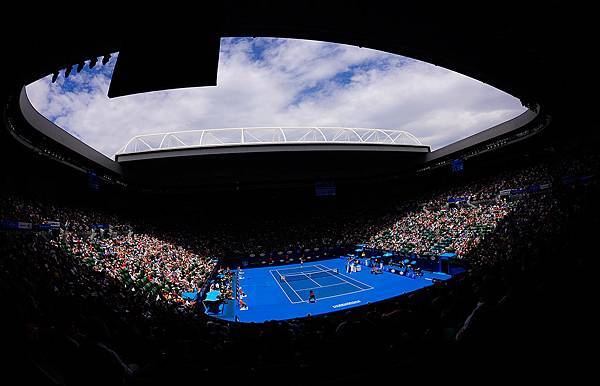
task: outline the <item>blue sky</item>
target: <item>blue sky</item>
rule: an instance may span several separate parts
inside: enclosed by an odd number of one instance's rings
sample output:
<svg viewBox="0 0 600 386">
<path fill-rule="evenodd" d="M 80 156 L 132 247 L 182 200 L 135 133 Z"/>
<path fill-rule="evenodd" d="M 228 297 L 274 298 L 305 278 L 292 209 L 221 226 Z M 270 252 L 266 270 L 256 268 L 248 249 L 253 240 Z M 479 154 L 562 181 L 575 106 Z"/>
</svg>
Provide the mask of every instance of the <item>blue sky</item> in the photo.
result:
<svg viewBox="0 0 600 386">
<path fill-rule="evenodd" d="M 50 75 L 27 86 L 27 92 L 34 107 L 59 126 L 111 158 L 133 135 L 205 128 L 275 126 L 332 126 L 365 127 L 406 130 L 436 149 L 514 117 L 525 111 L 517 99 L 486 84 L 440 67 L 405 57 L 359 47 L 314 41 L 268 38 L 222 38 L 216 87 L 176 89 L 108 99 L 106 95 L 118 54 L 114 54 L 105 66 L 98 62 L 92 70 L 87 66 L 78 74 L 74 69 L 66 80 L 63 73 L 53 85 Z"/>
</svg>

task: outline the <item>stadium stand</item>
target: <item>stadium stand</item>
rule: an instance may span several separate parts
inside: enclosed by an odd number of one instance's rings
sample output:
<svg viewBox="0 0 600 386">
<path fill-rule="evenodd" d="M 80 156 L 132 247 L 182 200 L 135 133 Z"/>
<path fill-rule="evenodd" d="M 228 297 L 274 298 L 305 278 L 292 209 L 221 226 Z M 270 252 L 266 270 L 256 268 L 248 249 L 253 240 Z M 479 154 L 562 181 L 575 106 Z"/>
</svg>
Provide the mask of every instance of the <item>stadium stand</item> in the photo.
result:
<svg viewBox="0 0 600 386">
<path fill-rule="evenodd" d="M 597 207 L 592 197 L 597 191 L 598 156 L 518 169 L 473 181 L 413 202 L 410 210 L 379 218 L 375 215 L 361 225 L 359 220 L 321 223 L 312 217 L 296 225 L 294 240 L 278 223 L 261 224 L 272 231 L 255 238 L 221 237 L 224 228 L 214 230 L 214 234 L 182 233 L 173 236 L 168 230 L 90 209 L 66 207 L 13 194 L 2 198 L 1 216 L 5 224 L 18 221 L 36 224 L 60 221 L 59 229 L 19 229 L 2 231 L 2 292 L 13 311 L 12 330 L 29 344 L 19 347 L 39 373 L 64 383 L 114 382 L 157 383 L 159 368 L 172 368 L 166 379 L 180 379 L 180 368 L 191 369 L 197 361 L 213 376 L 234 366 L 238 374 L 282 374 L 297 365 L 317 369 L 333 360 L 342 367 L 345 360 L 337 356 L 339 348 L 354 344 L 402 359 L 402 368 L 411 369 L 421 350 L 432 342 L 477 342 L 483 330 L 499 324 L 504 309 L 527 306 L 521 297 L 528 287 L 548 286 L 551 276 L 540 275 L 550 264 L 549 248 L 570 248 L 572 243 L 549 247 L 548 242 Z M 404 298 L 396 298 L 368 306 L 366 310 L 339 313 L 320 318 L 307 318 L 256 325 L 232 325 L 194 313 L 193 300 L 183 300 L 180 293 L 202 287 L 226 244 L 211 248 L 207 246 L 215 237 L 225 243 L 235 240 L 250 251 L 263 245 L 304 247 L 331 242 L 355 243 L 366 239 L 385 249 L 407 248 L 411 252 L 430 253 L 455 250 L 472 268 L 464 276 Z M 493 197 L 492 203 L 468 204 L 460 208 L 449 209 L 443 199 L 450 196 Z M 552 187 L 503 198 L 497 190 L 550 182 Z M 110 229 L 94 229 L 93 224 L 110 224 Z M 577 176 L 577 180 L 565 184 L 564 175 Z M 219 284 L 231 287 L 230 275 Z M 583 263 L 578 259 L 568 264 Z M 323 344 L 311 346 L 317 340 Z M 409 351 L 399 350 L 408 345 Z"/>
</svg>

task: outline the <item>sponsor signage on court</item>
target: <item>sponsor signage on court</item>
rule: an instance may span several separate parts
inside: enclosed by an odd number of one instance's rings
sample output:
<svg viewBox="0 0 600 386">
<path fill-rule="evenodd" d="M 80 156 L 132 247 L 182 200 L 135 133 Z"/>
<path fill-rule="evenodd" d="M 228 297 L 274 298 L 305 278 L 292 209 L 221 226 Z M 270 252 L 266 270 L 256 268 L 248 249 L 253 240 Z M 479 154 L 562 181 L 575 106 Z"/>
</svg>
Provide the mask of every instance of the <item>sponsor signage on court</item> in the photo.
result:
<svg viewBox="0 0 600 386">
<path fill-rule="evenodd" d="M 335 309 L 344 307 L 357 304 L 362 302 L 359 300 L 355 300 L 353 301 L 347 302 L 334 305 L 331 307 Z"/>
<path fill-rule="evenodd" d="M 60 228 L 60 222 L 56 221 L 44 221 L 42 225 L 44 225 L 48 227 L 53 229 L 57 229 Z"/>
<path fill-rule="evenodd" d="M 31 230 L 32 228 L 32 223 L 28 222 L 19 222 L 17 223 L 18 229 L 24 229 Z"/>
</svg>

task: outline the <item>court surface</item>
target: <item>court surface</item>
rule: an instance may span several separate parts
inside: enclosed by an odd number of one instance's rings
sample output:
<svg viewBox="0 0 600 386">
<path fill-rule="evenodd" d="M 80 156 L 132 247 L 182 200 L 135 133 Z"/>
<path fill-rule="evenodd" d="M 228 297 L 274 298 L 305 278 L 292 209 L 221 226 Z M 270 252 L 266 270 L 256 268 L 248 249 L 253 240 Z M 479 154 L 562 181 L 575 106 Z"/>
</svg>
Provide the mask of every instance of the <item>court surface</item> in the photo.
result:
<svg viewBox="0 0 600 386">
<path fill-rule="evenodd" d="M 248 306 L 248 310 L 239 310 L 237 305 L 233 316 L 216 316 L 228 320 L 234 320 L 237 314 L 239 322 L 263 322 L 269 320 L 281 320 L 328 313 L 383 300 L 417 290 L 432 285 L 433 277 L 444 281 L 452 276 L 446 274 L 426 271 L 421 278 L 409 278 L 387 272 L 377 275 L 371 274 L 369 268 L 363 266 L 361 272 L 345 273 L 345 259 L 335 257 L 334 259 L 286 265 L 243 269 L 243 274 L 238 282 L 248 296 L 244 299 Z M 316 303 L 308 303 L 310 289 L 314 291 L 316 298 Z M 337 268 L 338 273 L 334 273 L 329 270 Z"/>
<path fill-rule="evenodd" d="M 306 264 L 300 267 L 285 267 L 285 266 L 270 270 L 270 273 L 279 284 L 282 290 L 292 304 L 301 303 L 308 301 L 310 290 L 314 291 L 317 299 L 322 300 L 356 293 L 374 289 L 369 285 L 361 282 L 351 277 L 350 274 L 344 274 L 340 272 L 332 272 L 332 269 L 324 265 L 315 263 L 316 264 Z"/>
</svg>

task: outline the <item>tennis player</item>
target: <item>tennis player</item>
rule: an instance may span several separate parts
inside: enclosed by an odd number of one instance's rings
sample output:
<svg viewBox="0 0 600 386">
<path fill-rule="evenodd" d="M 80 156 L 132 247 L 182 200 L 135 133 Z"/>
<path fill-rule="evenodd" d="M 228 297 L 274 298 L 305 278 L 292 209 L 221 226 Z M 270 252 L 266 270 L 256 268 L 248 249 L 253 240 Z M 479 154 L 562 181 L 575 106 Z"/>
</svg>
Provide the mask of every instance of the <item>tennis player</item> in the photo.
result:
<svg viewBox="0 0 600 386">
<path fill-rule="evenodd" d="M 347 273 L 351 274 L 353 272 L 354 268 L 354 259 L 352 257 L 348 260 L 347 265 Z"/>
<path fill-rule="evenodd" d="M 314 303 L 316 302 L 316 298 L 315 294 L 313 290 L 310 290 L 309 295 L 309 303 Z"/>
</svg>

